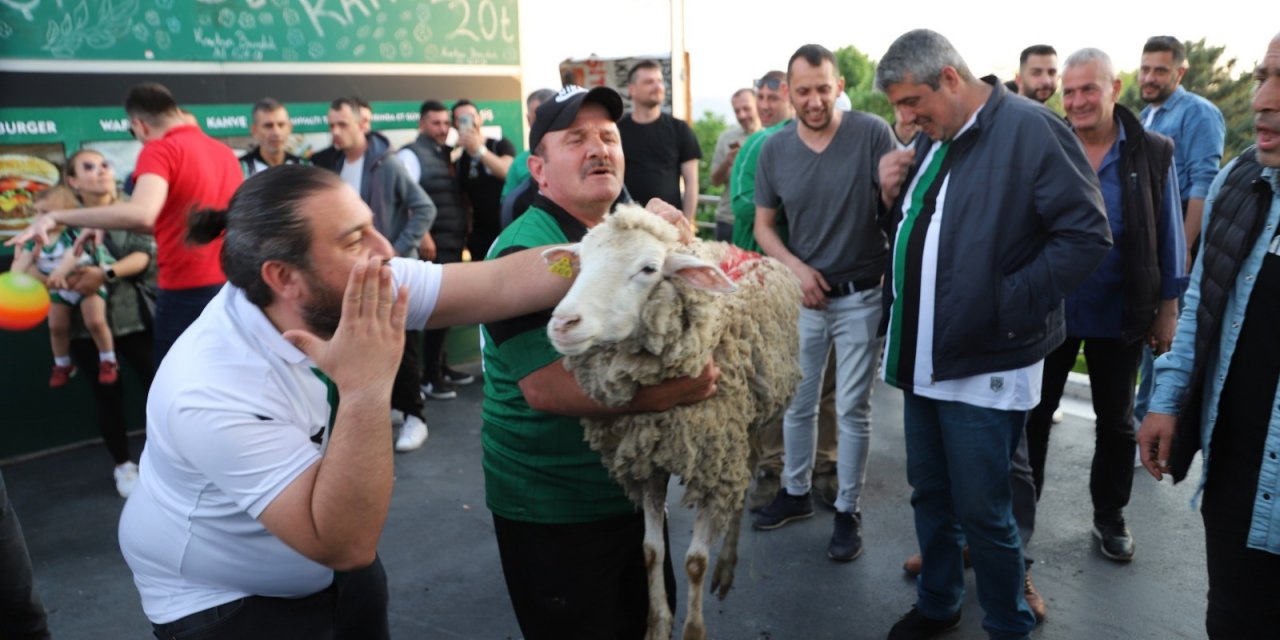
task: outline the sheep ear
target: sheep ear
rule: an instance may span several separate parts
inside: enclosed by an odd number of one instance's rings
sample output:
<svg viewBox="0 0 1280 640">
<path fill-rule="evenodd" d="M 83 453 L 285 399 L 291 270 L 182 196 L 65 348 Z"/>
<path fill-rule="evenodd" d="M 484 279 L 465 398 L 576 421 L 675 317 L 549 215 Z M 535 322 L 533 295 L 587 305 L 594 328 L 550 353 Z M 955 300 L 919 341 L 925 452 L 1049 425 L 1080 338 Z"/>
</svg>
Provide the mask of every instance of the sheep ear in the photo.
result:
<svg viewBox="0 0 1280 640">
<path fill-rule="evenodd" d="M 580 262 L 579 258 L 580 242 L 570 245 L 555 246 L 544 250 L 541 254 L 549 269 L 553 272 L 566 277 L 571 277 L 579 271 Z"/>
<path fill-rule="evenodd" d="M 666 258 L 663 268 L 664 275 L 679 277 L 696 288 L 719 293 L 728 293 L 736 291 L 737 287 L 719 267 L 687 254 L 671 253 Z"/>
</svg>

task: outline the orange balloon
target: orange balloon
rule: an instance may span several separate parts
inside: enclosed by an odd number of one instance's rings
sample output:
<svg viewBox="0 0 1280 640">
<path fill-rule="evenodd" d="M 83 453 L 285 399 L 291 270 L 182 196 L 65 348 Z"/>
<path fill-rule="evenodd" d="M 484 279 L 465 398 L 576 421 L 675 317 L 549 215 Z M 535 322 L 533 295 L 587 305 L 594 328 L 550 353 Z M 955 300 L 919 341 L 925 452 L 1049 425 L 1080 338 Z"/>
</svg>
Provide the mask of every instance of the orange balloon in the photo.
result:
<svg viewBox="0 0 1280 640">
<path fill-rule="evenodd" d="M 43 322 L 47 315 L 50 305 L 49 295 L 43 284 L 35 278 L 25 273 L 7 272 L 0 275 L 0 329 L 15 331 L 23 331 L 33 328 Z"/>
</svg>

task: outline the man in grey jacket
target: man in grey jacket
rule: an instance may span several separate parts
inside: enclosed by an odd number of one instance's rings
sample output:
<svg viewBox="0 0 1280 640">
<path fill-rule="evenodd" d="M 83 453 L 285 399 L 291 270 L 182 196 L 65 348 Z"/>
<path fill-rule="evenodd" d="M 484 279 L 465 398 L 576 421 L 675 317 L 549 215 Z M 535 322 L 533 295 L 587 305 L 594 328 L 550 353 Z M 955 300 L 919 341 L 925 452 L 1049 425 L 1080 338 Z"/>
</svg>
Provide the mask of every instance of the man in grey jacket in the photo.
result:
<svg viewBox="0 0 1280 640">
<path fill-rule="evenodd" d="M 331 103 L 328 117 L 333 146 L 313 156 L 313 163 L 336 172 L 357 192 L 373 212 L 375 228 L 391 242 L 396 254 L 401 257 L 418 257 L 418 245 L 436 217 L 436 207 L 419 184 L 410 178 L 385 137 L 375 132 L 366 134 L 361 131 L 360 105 L 354 98 L 338 98 Z M 406 335 L 404 354 L 393 388 L 391 408 L 404 413 L 405 420 L 396 444 L 396 451 L 411 451 L 422 446 L 428 434 L 423 414 L 424 404 L 419 391 L 421 332 L 409 331 Z"/>
<path fill-rule="evenodd" d="M 992 77 L 977 79 L 943 35 L 918 29 L 898 38 L 878 63 L 876 82 L 905 120 L 918 124 L 926 135 L 910 150 L 889 152 L 880 163 L 881 198 L 892 248 L 886 284 L 887 330 L 883 375 L 888 383 L 903 389 L 908 472 L 918 541 L 923 557 L 915 607 L 892 628 L 889 638 L 929 638 L 958 626 L 963 595 L 962 539 L 968 541 L 985 616 L 983 626 L 993 638 L 1026 638 L 1036 623 L 1023 594 L 1024 569 L 1021 542 L 1011 511 L 1010 459 L 1020 440 L 1027 411 L 1038 404 L 1044 357 L 1065 339 L 1062 300 L 1084 281 L 1109 250 L 1111 239 L 1096 176 L 1072 131 L 1051 111 L 1012 95 Z"/>
</svg>

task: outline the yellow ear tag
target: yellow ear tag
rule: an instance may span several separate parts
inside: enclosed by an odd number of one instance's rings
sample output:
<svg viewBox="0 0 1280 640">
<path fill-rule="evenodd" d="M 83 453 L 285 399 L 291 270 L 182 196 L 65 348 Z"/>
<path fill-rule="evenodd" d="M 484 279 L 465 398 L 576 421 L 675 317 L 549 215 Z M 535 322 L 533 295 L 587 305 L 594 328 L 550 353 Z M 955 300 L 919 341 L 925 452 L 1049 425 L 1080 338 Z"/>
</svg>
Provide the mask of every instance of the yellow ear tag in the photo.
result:
<svg viewBox="0 0 1280 640">
<path fill-rule="evenodd" d="M 568 256 L 563 256 L 547 266 L 549 271 L 554 274 L 566 279 L 572 279 L 573 275 L 573 270 L 571 261 Z"/>
</svg>

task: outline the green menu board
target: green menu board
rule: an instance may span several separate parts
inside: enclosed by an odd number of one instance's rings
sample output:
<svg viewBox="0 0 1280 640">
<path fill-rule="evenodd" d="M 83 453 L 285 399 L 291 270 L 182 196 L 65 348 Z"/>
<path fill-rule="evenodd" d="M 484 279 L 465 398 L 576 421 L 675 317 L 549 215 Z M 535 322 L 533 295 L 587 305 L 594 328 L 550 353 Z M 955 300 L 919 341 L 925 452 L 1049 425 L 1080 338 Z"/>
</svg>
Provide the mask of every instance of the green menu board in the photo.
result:
<svg viewBox="0 0 1280 640">
<path fill-rule="evenodd" d="M 7 57 L 37 59 L 194 61 L 209 62 L 332 62 L 494 65 L 519 65 L 517 0 L 0 0 L 0 48 Z"/>
</svg>

